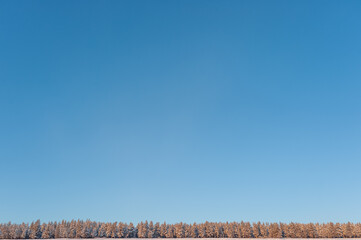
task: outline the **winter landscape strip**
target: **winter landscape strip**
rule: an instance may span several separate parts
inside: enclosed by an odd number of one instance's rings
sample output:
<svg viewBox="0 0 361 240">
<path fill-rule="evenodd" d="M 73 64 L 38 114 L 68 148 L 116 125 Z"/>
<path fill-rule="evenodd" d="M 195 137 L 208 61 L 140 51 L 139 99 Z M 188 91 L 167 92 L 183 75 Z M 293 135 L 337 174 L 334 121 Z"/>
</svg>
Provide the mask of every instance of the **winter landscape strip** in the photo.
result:
<svg viewBox="0 0 361 240">
<path fill-rule="evenodd" d="M 361 238 L 361 223 L 335 223 L 331 222 L 325 223 L 264 223 L 258 222 L 254 223 L 246 222 L 209 222 L 188 224 L 183 222 L 172 224 L 162 223 L 149 221 L 141 222 L 137 224 L 118 222 L 101 222 L 76 220 L 68 221 L 42 223 L 38 220 L 29 224 L 27 223 L 16 224 L 11 222 L 0 224 L 0 239 L 70 239 L 91 238 L 95 239 L 116 238 L 140 238 L 144 239 L 165 238 L 171 239 L 176 238 L 192 239 L 199 238 L 238 239 L 236 238 L 248 239 L 261 238 L 265 239 L 284 238 L 300 239 L 311 238 L 325 239 L 346 238 Z"/>
</svg>

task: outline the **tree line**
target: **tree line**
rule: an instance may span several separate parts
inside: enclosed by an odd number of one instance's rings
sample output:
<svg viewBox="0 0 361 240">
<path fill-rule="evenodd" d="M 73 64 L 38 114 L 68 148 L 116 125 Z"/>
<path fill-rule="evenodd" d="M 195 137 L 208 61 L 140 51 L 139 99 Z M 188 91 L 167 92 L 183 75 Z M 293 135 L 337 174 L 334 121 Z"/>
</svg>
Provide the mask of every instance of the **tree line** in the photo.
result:
<svg viewBox="0 0 361 240">
<path fill-rule="evenodd" d="M 0 239 L 40 239 L 63 238 L 361 238 L 361 223 L 309 223 L 305 224 L 299 223 L 263 223 L 259 222 L 255 223 L 245 222 L 209 222 L 188 224 L 184 223 L 169 224 L 149 221 L 141 222 L 136 225 L 132 223 L 112 222 L 99 222 L 78 220 L 42 223 L 38 220 L 30 224 L 26 223 L 18 224 L 10 223 L 0 224 Z"/>
</svg>

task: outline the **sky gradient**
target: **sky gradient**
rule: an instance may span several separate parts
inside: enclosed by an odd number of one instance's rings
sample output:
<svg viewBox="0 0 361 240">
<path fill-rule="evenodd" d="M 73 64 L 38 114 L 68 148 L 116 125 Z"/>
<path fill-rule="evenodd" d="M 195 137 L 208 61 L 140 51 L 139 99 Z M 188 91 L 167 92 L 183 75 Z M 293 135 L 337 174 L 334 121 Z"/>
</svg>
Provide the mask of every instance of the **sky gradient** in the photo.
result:
<svg viewBox="0 0 361 240">
<path fill-rule="evenodd" d="M 174 222 L 229 221 L 295 221 L 300 222 L 361 221 L 361 9 L 361 1 L 174 1 L 0 1 L 0 8 L 0 222 L 28 222 L 39 218 L 43 221 L 70 219 L 135 222 L 146 220 Z"/>
</svg>

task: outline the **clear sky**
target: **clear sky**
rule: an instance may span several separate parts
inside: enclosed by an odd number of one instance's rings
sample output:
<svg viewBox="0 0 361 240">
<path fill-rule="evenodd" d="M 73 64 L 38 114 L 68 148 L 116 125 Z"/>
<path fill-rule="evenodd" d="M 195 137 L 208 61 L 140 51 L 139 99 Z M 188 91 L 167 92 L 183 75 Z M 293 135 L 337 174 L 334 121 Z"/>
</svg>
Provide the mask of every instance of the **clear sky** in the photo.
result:
<svg viewBox="0 0 361 240">
<path fill-rule="evenodd" d="M 0 1 L 0 222 L 14 221 L 89 219 L 100 221 L 136 222 L 146 220 L 175 222 L 228 221 L 341 221 L 361 222 L 361 1 L 178 1 Z"/>
</svg>

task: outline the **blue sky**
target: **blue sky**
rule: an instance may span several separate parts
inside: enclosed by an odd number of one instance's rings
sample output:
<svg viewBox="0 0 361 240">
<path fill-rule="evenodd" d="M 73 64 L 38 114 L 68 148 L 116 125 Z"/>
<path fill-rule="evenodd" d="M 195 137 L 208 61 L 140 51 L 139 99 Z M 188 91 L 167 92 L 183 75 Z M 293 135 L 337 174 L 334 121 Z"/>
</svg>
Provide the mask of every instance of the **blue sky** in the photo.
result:
<svg viewBox="0 0 361 240">
<path fill-rule="evenodd" d="M 0 222 L 41 220 L 82 219 L 134 222 L 145 220 L 176 222 L 227 221 L 295 221 L 300 222 L 361 221 L 361 173 L 361 79 L 361 1 L 212 1 L 0 1 L 0 182 Z"/>
</svg>

